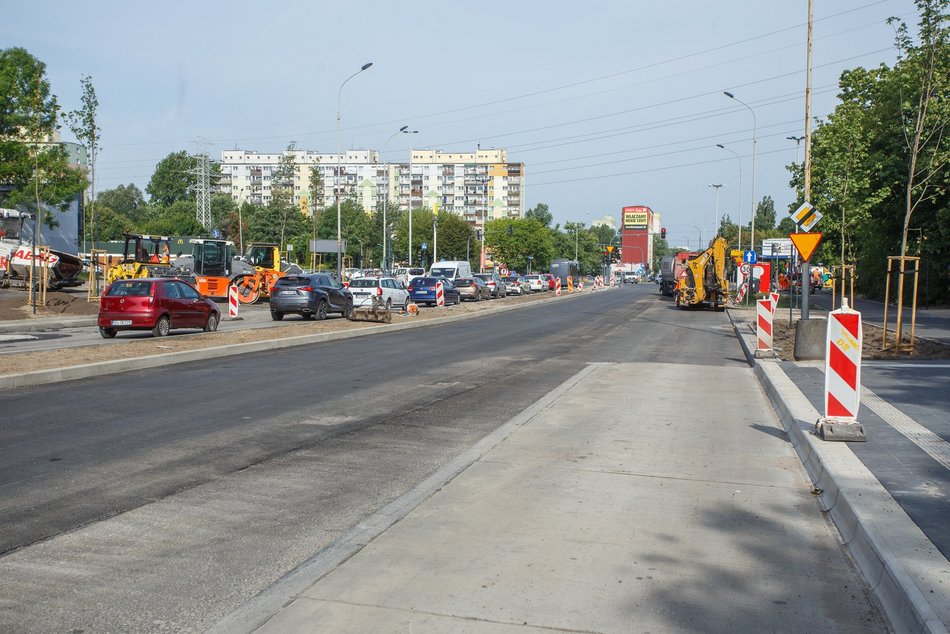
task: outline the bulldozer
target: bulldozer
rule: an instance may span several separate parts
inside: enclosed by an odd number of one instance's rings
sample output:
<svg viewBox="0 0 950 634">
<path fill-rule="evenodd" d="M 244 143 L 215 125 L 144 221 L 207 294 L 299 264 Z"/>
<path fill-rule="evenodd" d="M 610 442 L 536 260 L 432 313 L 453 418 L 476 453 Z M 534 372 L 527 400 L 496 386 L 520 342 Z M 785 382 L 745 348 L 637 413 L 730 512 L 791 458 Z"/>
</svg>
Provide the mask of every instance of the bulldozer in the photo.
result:
<svg viewBox="0 0 950 634">
<path fill-rule="evenodd" d="M 124 234 L 124 245 L 122 259 L 116 264 L 108 268 L 106 275 L 108 284 L 118 280 L 151 277 L 179 277 L 183 273 L 170 263 L 170 238 L 166 236 L 157 236 L 141 234 Z"/>
<path fill-rule="evenodd" d="M 696 307 L 708 307 L 723 311 L 728 301 L 728 281 L 726 277 L 726 254 L 727 244 L 725 238 L 717 237 L 708 249 L 687 260 L 683 275 L 678 282 L 675 292 L 675 303 L 681 310 Z"/>
</svg>

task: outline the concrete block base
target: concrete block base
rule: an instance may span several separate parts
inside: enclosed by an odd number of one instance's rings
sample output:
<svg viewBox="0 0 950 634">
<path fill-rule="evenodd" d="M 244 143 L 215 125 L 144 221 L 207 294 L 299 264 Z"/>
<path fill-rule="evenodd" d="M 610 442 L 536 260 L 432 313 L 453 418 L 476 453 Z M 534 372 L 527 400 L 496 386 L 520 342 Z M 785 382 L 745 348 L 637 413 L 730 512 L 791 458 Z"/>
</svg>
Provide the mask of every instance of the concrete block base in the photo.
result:
<svg viewBox="0 0 950 634">
<path fill-rule="evenodd" d="M 827 328 L 827 319 L 801 319 L 796 324 L 796 328 L 794 348 L 794 360 L 824 360 Z"/>
</svg>

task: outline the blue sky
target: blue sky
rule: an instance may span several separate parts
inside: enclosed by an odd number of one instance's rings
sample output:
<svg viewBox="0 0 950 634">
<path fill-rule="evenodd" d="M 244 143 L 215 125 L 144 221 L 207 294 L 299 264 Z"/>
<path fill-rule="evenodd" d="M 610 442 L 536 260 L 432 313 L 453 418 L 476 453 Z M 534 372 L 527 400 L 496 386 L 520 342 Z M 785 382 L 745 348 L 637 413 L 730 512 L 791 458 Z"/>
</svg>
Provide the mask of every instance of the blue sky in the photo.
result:
<svg viewBox="0 0 950 634">
<path fill-rule="evenodd" d="M 277 152 L 294 140 L 301 149 L 336 151 L 336 109 L 339 84 L 368 60 L 374 66 L 347 83 L 342 95 L 343 147 L 377 149 L 403 124 L 419 130 L 412 145 L 458 152 L 483 147 L 505 147 L 510 161 L 526 163 L 528 207 L 547 202 L 559 224 L 619 214 L 622 206 L 644 204 L 661 213 L 673 244 L 695 243 L 709 238 L 716 215 L 715 183 L 720 184 L 720 212 L 739 218 L 739 160 L 715 145 L 724 144 L 742 157 L 742 220 L 747 223 L 752 207 L 752 113 L 721 93 L 729 90 L 755 111 L 757 137 L 755 197 L 773 196 L 780 216 L 793 199 L 785 166 L 796 159 L 796 145 L 785 137 L 803 135 L 807 0 L 751 0 L 650 2 L 592 1 L 568 5 L 530 0 L 505 3 L 411 2 L 255 2 L 8 2 L 0 30 L 0 47 L 22 46 L 44 62 L 54 91 L 65 111 L 80 107 L 80 77 L 90 74 L 97 92 L 102 135 L 96 182 L 99 190 L 133 182 L 144 190 L 157 162 L 172 151 L 196 152 L 201 138 L 214 158 L 225 148 Z M 894 63 L 893 30 L 885 21 L 891 15 L 916 24 L 912 0 L 815 0 L 812 113 L 821 119 L 835 108 L 837 78 L 843 69 Z M 383 160 L 407 160 L 407 139 L 402 134 L 387 145 Z"/>
</svg>

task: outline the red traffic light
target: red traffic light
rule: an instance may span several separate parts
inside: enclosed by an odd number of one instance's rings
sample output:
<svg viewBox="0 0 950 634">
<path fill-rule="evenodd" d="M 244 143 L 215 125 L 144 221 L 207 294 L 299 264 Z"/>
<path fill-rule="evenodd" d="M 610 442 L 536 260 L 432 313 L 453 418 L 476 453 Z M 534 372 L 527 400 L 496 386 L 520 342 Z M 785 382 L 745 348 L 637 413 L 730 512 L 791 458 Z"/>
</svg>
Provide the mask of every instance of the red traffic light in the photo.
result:
<svg viewBox="0 0 950 634">
<path fill-rule="evenodd" d="M 665 239 L 666 237 L 666 228 L 661 228 L 660 235 L 661 239 Z"/>
</svg>

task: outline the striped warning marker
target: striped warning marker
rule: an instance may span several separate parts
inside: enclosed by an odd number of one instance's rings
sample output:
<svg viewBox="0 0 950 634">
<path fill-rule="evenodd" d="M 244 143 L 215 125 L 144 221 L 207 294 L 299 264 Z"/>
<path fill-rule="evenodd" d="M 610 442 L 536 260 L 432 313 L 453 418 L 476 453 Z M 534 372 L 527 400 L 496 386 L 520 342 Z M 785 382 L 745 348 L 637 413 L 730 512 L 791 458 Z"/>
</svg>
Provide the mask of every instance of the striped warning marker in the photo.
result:
<svg viewBox="0 0 950 634">
<path fill-rule="evenodd" d="M 771 311 L 773 315 L 776 311 L 778 302 L 779 300 L 780 294 L 776 292 L 772 292 L 770 295 L 772 303 L 771 307 Z"/>
<path fill-rule="evenodd" d="M 235 285 L 230 285 L 228 291 L 229 313 L 229 320 L 236 320 L 241 319 L 239 316 L 239 300 L 238 287 Z"/>
<path fill-rule="evenodd" d="M 860 312 L 851 310 L 845 302 L 842 308 L 829 313 L 828 319 L 826 347 L 825 386 L 825 417 L 829 422 L 846 423 L 855 423 L 860 402 L 861 370 L 861 357 L 863 336 Z"/>
<path fill-rule="evenodd" d="M 560 297 L 561 293 L 561 282 L 560 278 L 556 278 L 555 281 L 555 295 Z"/>
<path fill-rule="evenodd" d="M 772 299 L 759 299 L 756 304 L 757 322 L 757 351 L 772 351 L 773 316 Z"/>
<path fill-rule="evenodd" d="M 436 300 L 437 306 L 441 307 L 445 307 L 444 287 L 443 283 L 439 280 L 436 285 Z"/>
</svg>

